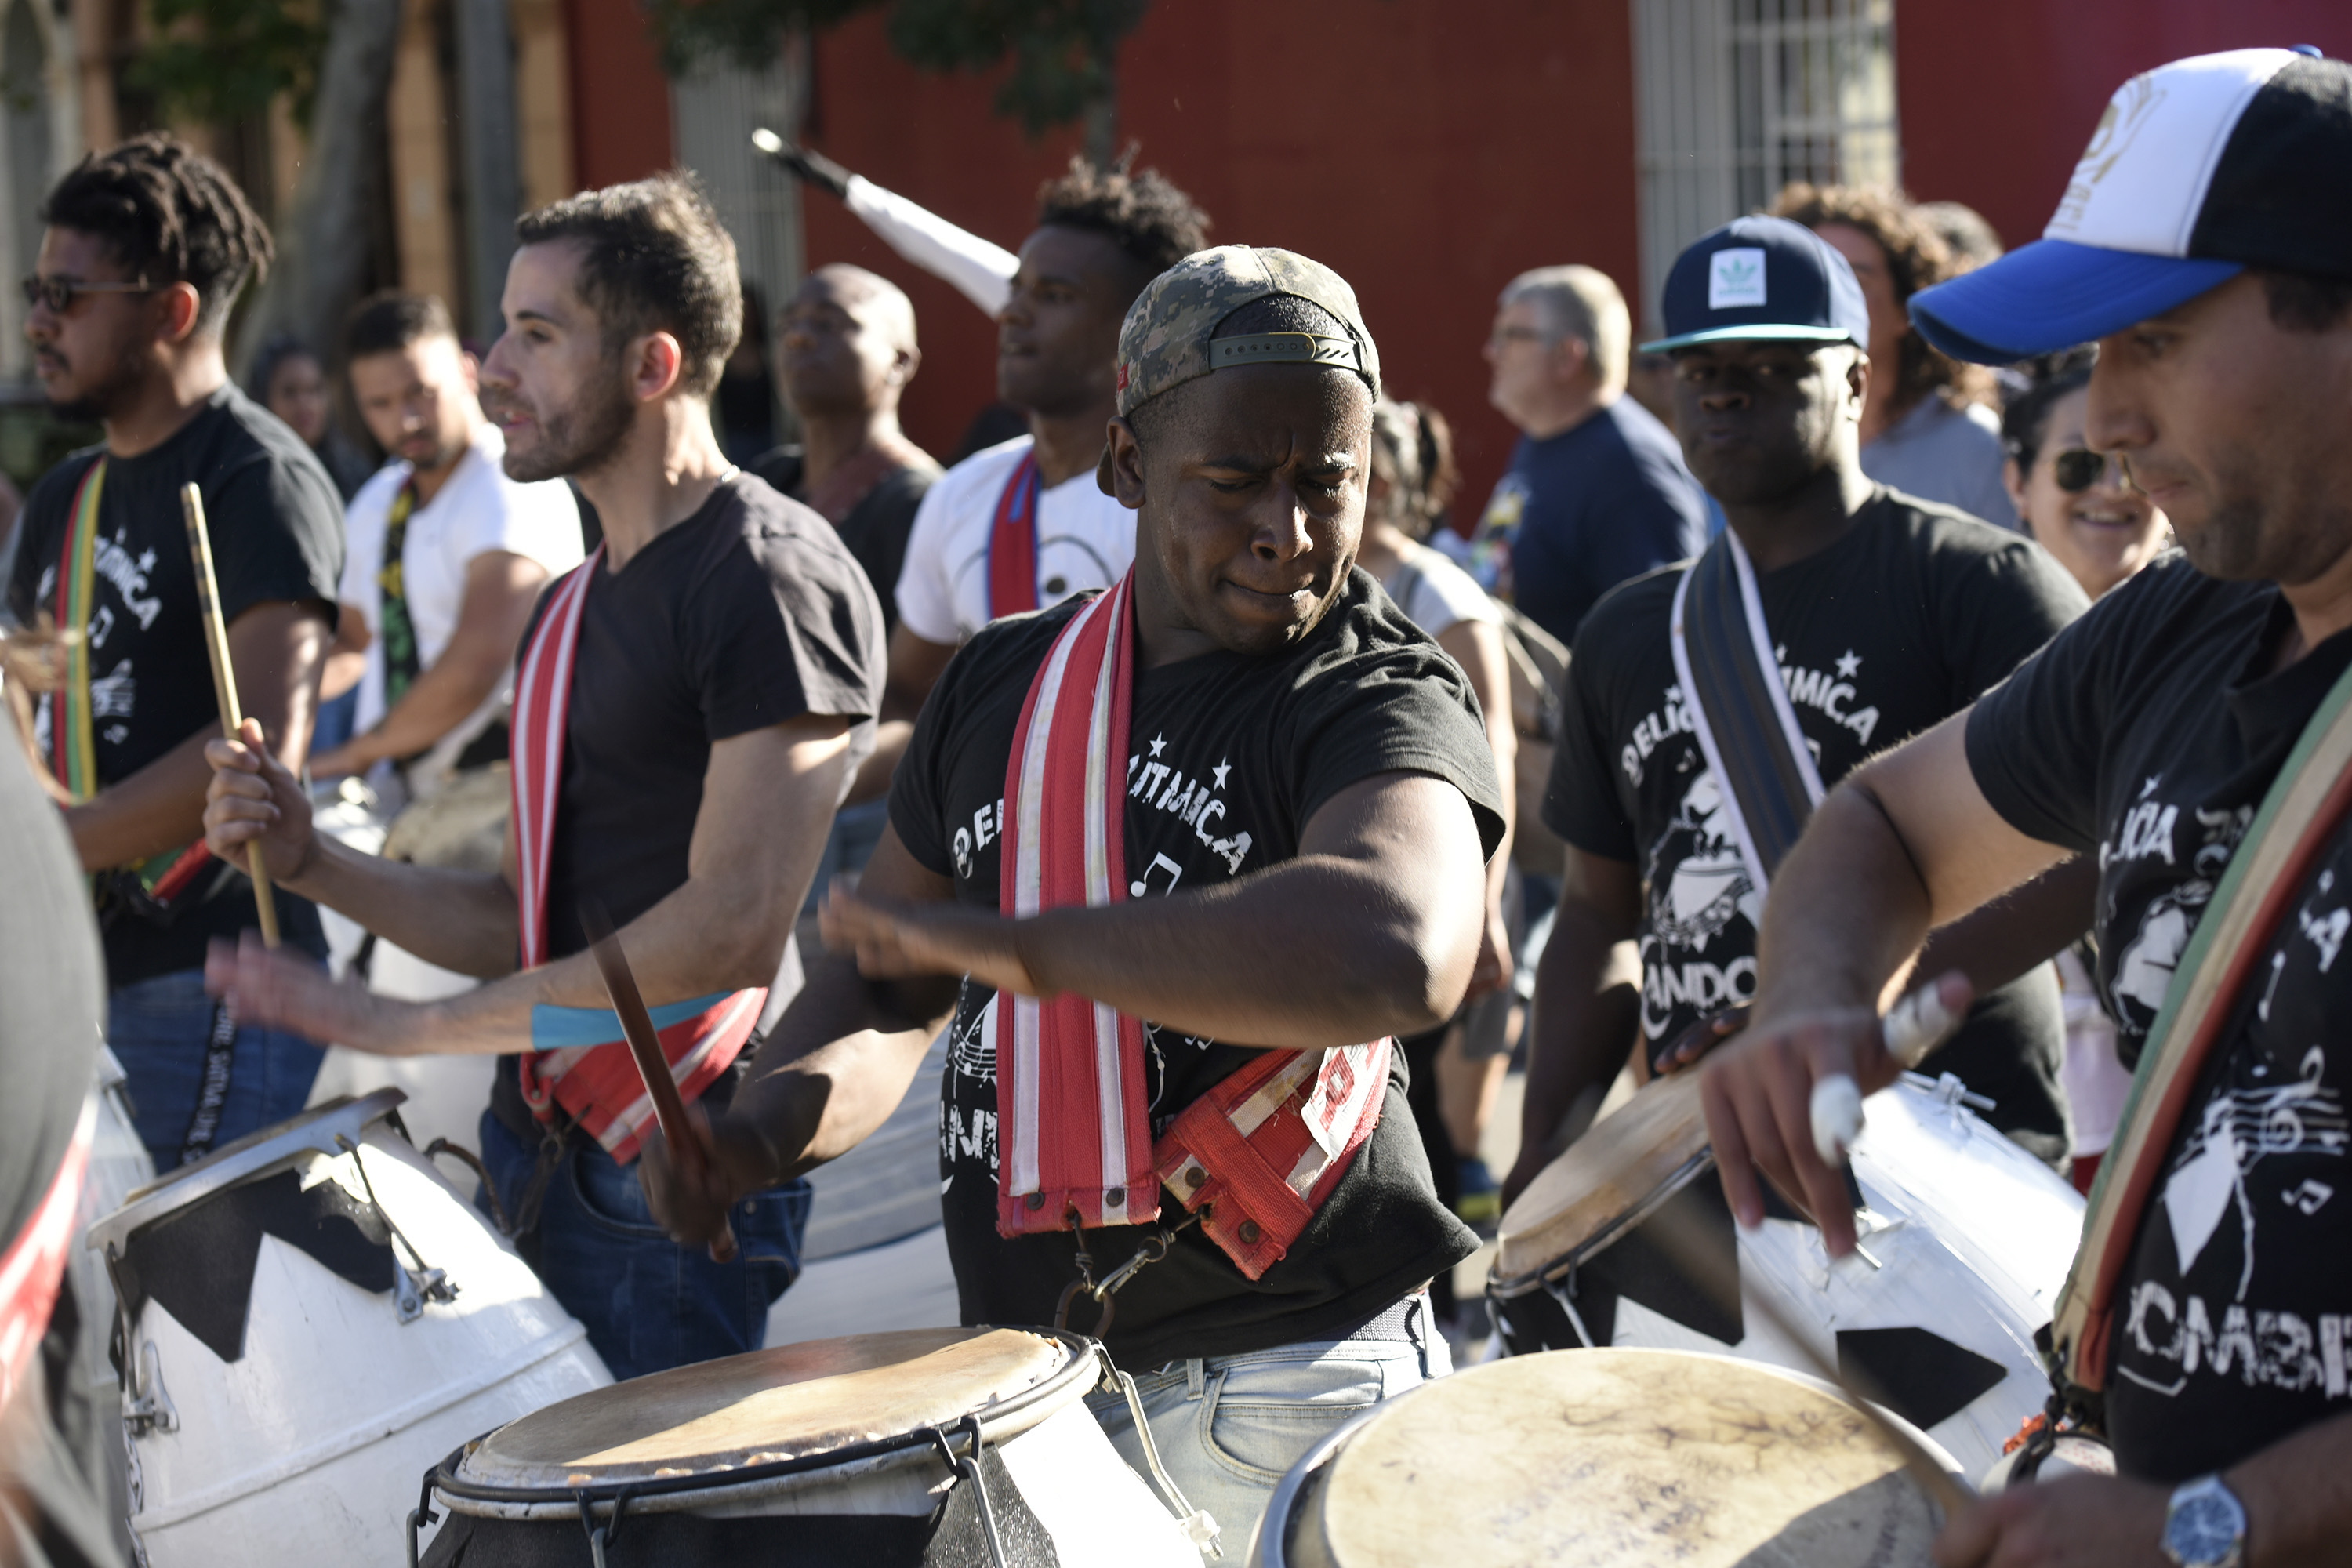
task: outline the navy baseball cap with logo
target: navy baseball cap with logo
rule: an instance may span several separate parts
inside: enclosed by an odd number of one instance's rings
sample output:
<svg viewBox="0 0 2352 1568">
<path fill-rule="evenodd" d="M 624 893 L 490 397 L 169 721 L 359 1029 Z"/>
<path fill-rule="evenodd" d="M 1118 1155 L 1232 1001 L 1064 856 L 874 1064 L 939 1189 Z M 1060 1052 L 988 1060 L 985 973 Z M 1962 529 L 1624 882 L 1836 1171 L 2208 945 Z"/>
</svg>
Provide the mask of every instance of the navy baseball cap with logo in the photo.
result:
<svg viewBox="0 0 2352 1568">
<path fill-rule="evenodd" d="M 2041 240 L 1911 298 L 1911 317 L 1927 341 L 1958 359 L 2000 364 L 2097 339 L 2180 306 L 2251 267 L 2340 278 L 2352 277 L 2352 68 L 2302 49 L 2241 49 L 2177 60 L 2126 81 L 2107 106 Z"/>
<path fill-rule="evenodd" d="M 1668 336 L 1642 345 L 1641 353 L 1661 353 L 1726 341 L 1776 341 L 1868 345 L 1868 306 L 1847 260 L 1810 230 L 1787 219 L 1759 216 L 1738 218 L 1696 241 L 1677 258 L 1663 288 L 1662 310 Z"/>
</svg>

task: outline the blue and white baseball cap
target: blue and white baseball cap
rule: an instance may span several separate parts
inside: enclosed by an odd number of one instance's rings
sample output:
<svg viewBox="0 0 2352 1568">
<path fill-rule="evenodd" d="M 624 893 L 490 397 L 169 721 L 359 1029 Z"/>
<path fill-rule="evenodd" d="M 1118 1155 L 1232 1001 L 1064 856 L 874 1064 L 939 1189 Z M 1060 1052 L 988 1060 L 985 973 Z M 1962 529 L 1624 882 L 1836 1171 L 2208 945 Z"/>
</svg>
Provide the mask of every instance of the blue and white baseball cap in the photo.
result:
<svg viewBox="0 0 2352 1568">
<path fill-rule="evenodd" d="M 2352 278 L 2352 67 L 2296 49 L 2240 49 L 2178 60 L 2130 79 L 2113 96 L 2042 239 L 1910 299 L 1911 318 L 1927 341 L 1957 359 L 2001 364 L 2100 338 L 2186 303 L 2250 267 Z"/>
<path fill-rule="evenodd" d="M 1668 336 L 1641 346 L 1641 353 L 1660 353 L 1725 341 L 1788 341 L 1823 343 L 1850 342 L 1866 348 L 1869 334 L 1868 308 L 1848 261 L 1811 230 L 1785 218 L 1758 216 L 1739 218 L 1701 237 L 1678 256 L 1662 289 L 1662 311 Z"/>
</svg>

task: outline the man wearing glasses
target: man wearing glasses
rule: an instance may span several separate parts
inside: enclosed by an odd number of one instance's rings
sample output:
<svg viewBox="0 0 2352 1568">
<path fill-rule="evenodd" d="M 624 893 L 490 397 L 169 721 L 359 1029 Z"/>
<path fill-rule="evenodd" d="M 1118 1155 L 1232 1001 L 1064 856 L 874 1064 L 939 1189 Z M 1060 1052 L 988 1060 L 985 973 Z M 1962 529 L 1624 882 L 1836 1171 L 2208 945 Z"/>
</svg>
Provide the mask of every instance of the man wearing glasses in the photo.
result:
<svg viewBox="0 0 2352 1568">
<path fill-rule="evenodd" d="M 256 922 L 251 884 L 204 848 L 202 817 L 210 773 L 202 748 L 220 724 L 179 491 L 194 481 L 205 499 L 230 657 L 242 705 L 282 762 L 299 770 L 308 748 L 342 553 L 340 502 L 331 478 L 296 433 L 239 393 L 227 377 L 222 336 L 235 298 L 272 256 L 269 234 L 224 171 L 167 135 L 149 134 L 85 159 L 47 196 L 37 276 L 24 281 L 37 374 L 60 416 L 100 425 L 104 444 L 70 456 L 38 480 L 27 500 L 8 596 L 16 618 L 73 633 L 59 688 L 40 700 L 37 743 L 68 804 L 64 817 L 97 902 L 109 974 L 108 1039 L 128 1070 L 141 1135 L 163 1170 L 299 1110 L 321 1058 L 299 1036 L 240 1025 L 230 1004 L 205 995 L 202 971 L 207 940 Z M 315 907 L 278 892 L 278 920 L 287 943 L 323 958 L 325 947 Z"/>
</svg>

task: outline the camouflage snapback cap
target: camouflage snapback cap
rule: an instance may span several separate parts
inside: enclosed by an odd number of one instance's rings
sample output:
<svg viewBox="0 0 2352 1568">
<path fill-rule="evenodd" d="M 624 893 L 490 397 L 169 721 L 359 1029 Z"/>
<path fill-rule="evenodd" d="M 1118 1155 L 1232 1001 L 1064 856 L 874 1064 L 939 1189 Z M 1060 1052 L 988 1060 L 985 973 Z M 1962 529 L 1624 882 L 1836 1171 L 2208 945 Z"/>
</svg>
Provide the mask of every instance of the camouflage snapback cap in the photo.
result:
<svg viewBox="0 0 2352 1568">
<path fill-rule="evenodd" d="M 1136 300 L 1124 320 L 1118 341 L 1117 407 L 1122 416 L 1163 392 L 1219 369 L 1243 364 L 1295 363 L 1328 365 L 1354 373 L 1364 380 L 1376 400 L 1380 394 L 1378 355 L 1349 285 L 1334 271 L 1316 261 L 1286 250 L 1230 245 L 1192 253 L 1154 279 Z M 1321 307 L 1350 334 L 1343 339 L 1285 331 L 1211 340 L 1218 326 L 1235 311 L 1262 299 L 1292 295 Z"/>
</svg>

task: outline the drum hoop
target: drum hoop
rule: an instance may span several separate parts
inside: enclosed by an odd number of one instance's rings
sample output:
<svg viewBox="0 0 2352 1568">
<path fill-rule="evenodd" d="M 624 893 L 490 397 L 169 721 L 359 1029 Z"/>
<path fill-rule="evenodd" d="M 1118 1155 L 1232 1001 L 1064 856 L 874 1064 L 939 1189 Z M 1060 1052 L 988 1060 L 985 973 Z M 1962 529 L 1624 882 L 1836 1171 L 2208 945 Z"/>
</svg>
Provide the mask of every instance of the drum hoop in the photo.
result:
<svg viewBox="0 0 2352 1568">
<path fill-rule="evenodd" d="M 102 1254 L 110 1245 L 123 1247 L 140 1230 L 218 1194 L 242 1184 L 288 1161 L 305 1154 L 337 1157 L 346 1153 L 338 1139 L 360 1142 L 366 1129 L 394 1113 L 408 1096 L 399 1088 L 385 1087 L 356 1099 L 346 1098 L 307 1111 L 296 1125 L 262 1135 L 242 1147 L 233 1144 L 134 1191 L 119 1210 L 89 1227 L 85 1245 Z"/>
<path fill-rule="evenodd" d="M 500 1487 L 467 1479 L 457 1475 L 457 1467 L 499 1428 L 494 1428 L 450 1453 L 426 1473 L 424 1486 L 458 1514 L 518 1521 L 579 1520 L 583 1505 L 608 1515 L 624 1498 L 631 1513 L 688 1510 L 790 1489 L 779 1484 L 817 1471 L 840 1471 L 845 1477 L 937 1457 L 929 1428 L 768 1463 L 693 1475 L 593 1483 L 576 1487 Z M 975 1334 L 1010 1326 L 1059 1342 L 1072 1359 L 1045 1379 L 977 1413 L 983 1440 L 992 1439 L 1009 1425 L 1016 1436 L 1066 1404 L 1078 1403 L 1085 1390 L 1070 1398 L 1070 1387 L 1102 1376 L 1097 1342 L 1072 1331 L 1017 1325 L 981 1325 Z M 1018 1418 L 1048 1403 L 1055 1406 L 1029 1422 Z"/>
<path fill-rule="evenodd" d="M 1287 1540 L 1293 1516 L 1313 1483 L 1359 1430 L 1416 1388 L 1370 1406 L 1340 1425 L 1311 1448 L 1283 1475 L 1268 1500 L 1252 1568 L 1288 1568 Z"/>
<path fill-rule="evenodd" d="M 1549 1284 L 1572 1276 L 1578 1268 L 1628 1235 L 1715 1164 L 1711 1146 L 1693 1155 L 1650 1193 L 1558 1258 L 1527 1274 L 1506 1279 L 1490 1277 L 1486 1293 L 1495 1300 L 1511 1300 L 1547 1288 Z"/>
</svg>

